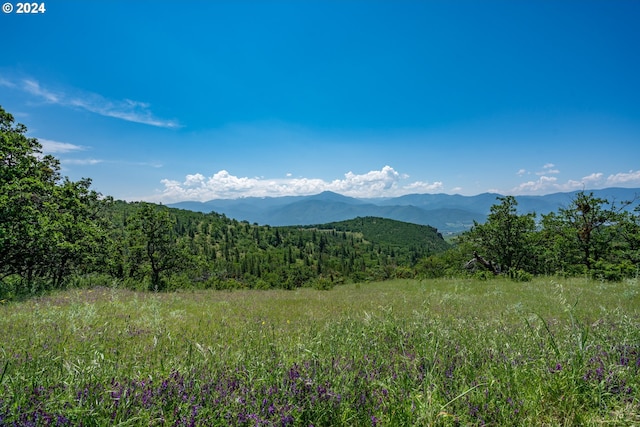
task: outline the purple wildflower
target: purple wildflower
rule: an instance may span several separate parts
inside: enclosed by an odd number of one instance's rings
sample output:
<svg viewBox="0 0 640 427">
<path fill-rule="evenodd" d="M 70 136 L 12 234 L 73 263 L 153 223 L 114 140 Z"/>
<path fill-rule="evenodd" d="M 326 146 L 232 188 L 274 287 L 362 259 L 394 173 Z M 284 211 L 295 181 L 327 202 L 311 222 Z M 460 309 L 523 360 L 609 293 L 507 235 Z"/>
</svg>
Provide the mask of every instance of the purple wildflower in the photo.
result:
<svg viewBox="0 0 640 427">
<path fill-rule="evenodd" d="M 550 368 L 549 371 L 552 373 L 554 373 L 562 371 L 562 367 L 561 363 L 557 363 L 554 368 Z"/>
</svg>

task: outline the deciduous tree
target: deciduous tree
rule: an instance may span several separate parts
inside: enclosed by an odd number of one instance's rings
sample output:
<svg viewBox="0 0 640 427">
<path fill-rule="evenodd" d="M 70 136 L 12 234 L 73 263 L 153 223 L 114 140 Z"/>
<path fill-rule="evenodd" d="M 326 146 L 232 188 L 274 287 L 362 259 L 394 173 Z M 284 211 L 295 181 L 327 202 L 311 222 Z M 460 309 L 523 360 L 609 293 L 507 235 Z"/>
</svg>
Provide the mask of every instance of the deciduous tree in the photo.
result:
<svg viewBox="0 0 640 427">
<path fill-rule="evenodd" d="M 59 287 L 73 266 L 86 265 L 86 257 L 96 250 L 95 244 L 100 233 L 92 212 L 100 202 L 100 195 L 89 188 L 92 181 L 85 179 L 75 182 L 61 178 L 59 161 L 50 155 L 43 155 L 41 144 L 34 138 L 26 137 L 27 129 L 23 124 L 14 124 L 14 117 L 0 106 L 0 280 L 12 276 L 20 278 L 22 288 L 14 291 L 24 292 L 32 287 L 49 286 Z"/>
<path fill-rule="evenodd" d="M 609 252 L 609 245 L 614 239 L 617 231 L 616 224 L 621 216 L 611 207 L 607 207 L 608 201 L 594 196 L 593 193 L 586 193 L 582 191 L 577 193 L 567 208 L 561 208 L 557 213 L 553 213 L 543 216 L 543 231 L 547 248 L 550 255 L 560 262 L 570 267 L 577 264 L 583 266 L 586 271 L 590 271 L 596 263 Z"/>
<path fill-rule="evenodd" d="M 523 269 L 530 269 L 534 261 L 533 241 L 535 237 L 535 214 L 531 213 L 522 215 L 517 214 L 517 201 L 513 196 L 497 197 L 500 203 L 492 206 L 486 222 L 482 224 L 475 223 L 471 230 L 462 236 L 461 242 L 467 246 L 471 252 L 475 251 L 490 262 L 496 264 L 504 271 Z"/>
<path fill-rule="evenodd" d="M 136 270 L 146 265 L 150 271 L 150 290 L 164 290 L 166 282 L 162 279 L 162 274 L 167 272 L 178 271 L 186 266 L 187 257 L 184 251 L 179 250 L 174 230 L 175 218 L 171 217 L 166 209 L 147 203 L 141 203 L 139 209 L 130 219 L 128 226 L 128 240 L 130 269 Z"/>
</svg>

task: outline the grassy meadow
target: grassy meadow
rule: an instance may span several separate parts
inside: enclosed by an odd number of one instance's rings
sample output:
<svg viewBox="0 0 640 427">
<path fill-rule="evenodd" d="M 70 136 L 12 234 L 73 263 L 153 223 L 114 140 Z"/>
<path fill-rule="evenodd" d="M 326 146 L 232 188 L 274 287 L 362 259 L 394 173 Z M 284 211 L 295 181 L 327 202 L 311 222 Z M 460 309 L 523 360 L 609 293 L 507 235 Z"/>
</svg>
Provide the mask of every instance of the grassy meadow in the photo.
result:
<svg viewBox="0 0 640 427">
<path fill-rule="evenodd" d="M 236 425 L 240 426 L 509 425 L 638 425 L 640 421 L 640 285 L 636 279 L 613 283 L 576 279 L 538 278 L 526 283 L 497 278 L 484 281 L 475 279 L 407 280 L 342 285 L 326 292 L 303 287 L 293 291 L 278 290 L 190 291 L 171 293 L 145 293 L 114 288 L 72 289 L 21 302 L 5 302 L 0 305 L 0 426 L 113 426 L 157 426 Z"/>
</svg>

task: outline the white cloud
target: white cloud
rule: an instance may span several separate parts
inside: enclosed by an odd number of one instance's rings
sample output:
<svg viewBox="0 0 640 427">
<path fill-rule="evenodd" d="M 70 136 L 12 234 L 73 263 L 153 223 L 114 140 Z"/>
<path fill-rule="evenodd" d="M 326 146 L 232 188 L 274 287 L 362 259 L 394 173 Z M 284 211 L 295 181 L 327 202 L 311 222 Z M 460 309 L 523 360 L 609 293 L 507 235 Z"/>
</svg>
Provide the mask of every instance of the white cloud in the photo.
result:
<svg viewBox="0 0 640 427">
<path fill-rule="evenodd" d="M 603 175 L 602 173 L 593 173 L 584 177 L 579 180 L 569 180 L 565 183 L 557 186 L 557 191 L 571 191 L 585 189 L 590 189 L 601 188 L 605 186 L 602 179 Z"/>
<path fill-rule="evenodd" d="M 188 187 L 194 186 L 201 185 L 205 182 L 205 178 L 202 174 L 196 173 L 198 174 L 191 175 L 187 175 L 185 180 L 184 185 Z"/>
<path fill-rule="evenodd" d="M 403 185 L 403 181 L 410 177 L 405 174 L 401 174 L 388 165 L 379 170 L 375 170 L 362 174 L 347 172 L 342 179 L 337 179 L 329 181 L 317 178 L 294 178 L 290 177 L 273 179 L 257 177 L 240 177 L 230 174 L 227 170 L 222 170 L 207 178 L 199 173 L 187 175 L 182 182 L 169 179 L 162 179 L 164 189 L 158 194 L 148 199 L 169 203 L 184 200 L 193 200 L 204 201 L 214 199 L 249 197 L 272 197 L 315 194 L 325 191 L 331 191 L 353 197 L 371 197 L 394 196 L 416 192 L 428 192 L 442 189 L 442 182 L 431 183 L 418 181 L 408 183 Z"/>
<path fill-rule="evenodd" d="M 593 173 L 589 175 L 582 178 L 581 182 L 587 185 L 599 183 L 602 179 L 603 175 L 603 173 Z"/>
<path fill-rule="evenodd" d="M 53 154 L 68 153 L 78 151 L 83 151 L 87 149 L 87 147 L 68 143 L 39 138 L 38 139 L 42 146 L 42 152 L 46 154 Z M 61 162 L 64 166 L 73 165 L 93 165 L 103 163 L 103 160 L 91 158 L 79 159 L 70 159 L 66 158 L 61 160 Z"/>
<path fill-rule="evenodd" d="M 81 151 L 85 149 L 85 147 L 73 144 L 61 142 L 40 138 L 38 140 L 42 146 L 42 152 L 49 154 L 62 153 L 66 153 L 74 151 Z"/>
<path fill-rule="evenodd" d="M 0 77 L 0 86 L 8 87 L 11 88 L 15 88 L 15 83 L 14 83 L 11 81 L 4 78 Z"/>
<path fill-rule="evenodd" d="M 554 187 L 558 178 L 554 177 L 541 176 L 538 180 L 522 183 L 510 191 L 511 194 L 536 193 L 544 191 Z"/>
<path fill-rule="evenodd" d="M 164 167 L 164 164 L 159 162 L 135 162 L 131 164 L 146 167 L 150 167 L 158 169 Z M 122 162 L 115 162 L 118 163 L 124 163 Z"/>
<path fill-rule="evenodd" d="M 374 197 L 377 195 L 372 193 L 390 191 L 396 190 L 400 179 L 409 177 L 405 175 L 401 175 L 390 166 L 384 166 L 382 170 L 378 171 L 371 171 L 365 174 L 359 175 L 355 174 L 351 171 L 345 174 L 345 179 L 339 180 L 335 180 L 331 182 L 328 189 L 346 195 L 364 193 L 371 194 L 366 197 Z"/>
<path fill-rule="evenodd" d="M 590 174 L 579 179 L 572 179 L 560 183 L 556 177 L 542 176 L 536 180 L 522 183 L 509 191 L 508 194 L 546 194 L 554 192 L 567 192 L 584 189 L 593 189 L 609 187 L 619 185 L 627 186 L 634 185 L 640 185 L 640 171 L 629 171 L 631 172 L 613 174 L 605 179 L 603 173 L 599 172 Z"/>
<path fill-rule="evenodd" d="M 640 185 L 640 171 L 634 171 L 632 170 L 626 173 L 618 173 L 614 175 L 609 176 L 606 181 L 607 185 L 615 186 L 618 185 Z"/>
<path fill-rule="evenodd" d="M 170 128 L 177 128 L 181 127 L 178 121 L 162 119 L 155 116 L 150 109 L 150 104 L 129 99 L 119 100 L 112 100 L 95 93 L 74 89 L 67 91 L 60 90 L 56 91 L 44 87 L 36 80 L 29 77 L 14 81 L 4 79 L 0 80 L 0 85 L 22 90 L 47 103 L 68 107 L 80 108 L 99 115 L 157 127 Z"/>
<path fill-rule="evenodd" d="M 535 173 L 539 176 L 548 175 L 558 174 L 561 172 L 557 169 L 554 169 L 555 165 L 552 163 L 548 163 L 543 166 L 543 170 Z"/>
<path fill-rule="evenodd" d="M 535 175 L 540 176 L 544 176 L 548 175 L 559 174 L 560 172 L 559 170 L 555 169 L 548 169 L 550 170 L 546 170 L 540 171 L 535 173 Z"/>
<path fill-rule="evenodd" d="M 560 170 L 555 168 L 555 164 L 551 163 L 547 163 L 542 166 L 542 170 L 533 173 L 538 176 L 543 176 L 560 174 Z M 517 177 L 518 176 L 532 175 L 532 172 L 522 168 L 516 172 Z M 531 183 L 526 183 L 529 184 Z"/>
<path fill-rule="evenodd" d="M 43 98 L 47 102 L 57 104 L 61 103 L 61 97 L 60 95 L 45 89 L 40 86 L 39 82 L 29 79 L 24 79 L 22 82 L 22 88 L 27 92 L 38 97 Z"/>
<path fill-rule="evenodd" d="M 95 159 L 66 159 L 62 162 L 66 165 L 70 164 L 77 165 L 94 165 L 96 164 L 103 163 L 103 160 Z"/>
<path fill-rule="evenodd" d="M 440 180 L 433 183 L 424 182 L 420 181 L 415 182 L 402 187 L 407 190 L 411 190 L 411 192 L 422 193 L 426 193 L 438 191 L 443 191 L 443 184 Z M 459 191 L 463 190 L 459 187 L 457 187 L 451 190 L 455 191 Z"/>
</svg>

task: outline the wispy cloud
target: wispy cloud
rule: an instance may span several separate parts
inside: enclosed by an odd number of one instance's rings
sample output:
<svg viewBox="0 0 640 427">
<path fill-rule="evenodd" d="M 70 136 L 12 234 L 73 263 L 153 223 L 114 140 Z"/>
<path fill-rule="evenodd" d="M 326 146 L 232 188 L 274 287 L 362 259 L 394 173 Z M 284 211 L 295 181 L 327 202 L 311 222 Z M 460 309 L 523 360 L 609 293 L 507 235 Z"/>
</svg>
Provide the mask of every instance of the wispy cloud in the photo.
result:
<svg viewBox="0 0 640 427">
<path fill-rule="evenodd" d="M 43 152 L 49 154 L 66 153 L 76 151 L 82 151 L 86 149 L 86 147 L 64 142 L 61 142 L 40 138 L 37 139 L 41 143 Z"/>
<path fill-rule="evenodd" d="M 186 200 L 204 201 L 214 199 L 249 197 L 271 197 L 315 194 L 325 191 L 332 191 L 345 195 L 355 197 L 371 197 L 394 196 L 415 192 L 423 192 L 436 191 L 442 188 L 442 182 L 429 183 L 420 181 L 403 184 L 409 177 L 398 172 L 390 166 L 386 166 L 379 170 L 375 170 L 362 174 L 346 173 L 343 178 L 330 181 L 316 178 L 295 178 L 288 175 L 284 178 L 268 179 L 257 177 L 240 177 L 232 175 L 227 170 L 222 170 L 207 178 L 199 173 L 187 175 L 183 181 L 165 179 L 161 181 L 165 188 L 152 199 L 168 203 Z"/>
<path fill-rule="evenodd" d="M 105 162 L 103 160 L 88 158 L 90 159 L 66 159 L 62 162 L 66 165 L 93 165 Z"/>
<path fill-rule="evenodd" d="M 63 96 L 46 89 L 42 88 L 38 81 L 30 79 L 22 79 L 22 89 L 30 94 L 40 98 L 49 103 L 58 104 L 63 104 L 64 106 Z"/>
<path fill-rule="evenodd" d="M 553 163 L 547 163 L 541 167 L 543 168 L 535 173 L 524 168 L 519 169 L 515 174 L 520 177 L 527 175 L 531 175 L 533 174 L 539 176 L 543 176 L 560 174 L 560 170 L 557 169 Z M 546 181 L 544 178 L 542 181 Z"/>
<path fill-rule="evenodd" d="M 164 164 L 157 162 L 136 161 L 122 160 L 107 160 L 92 158 L 69 158 L 65 157 L 60 158 L 62 164 L 66 166 L 73 165 L 87 165 L 106 164 L 125 165 L 139 167 L 161 168 Z M 45 154 L 66 154 L 89 150 L 90 147 L 78 145 L 41 138 L 38 139 L 42 146 L 42 152 Z"/>
<path fill-rule="evenodd" d="M 119 100 L 113 100 L 96 93 L 76 89 L 56 90 L 44 86 L 38 80 L 31 78 L 25 78 L 13 80 L 3 78 L 0 83 L 4 86 L 20 90 L 29 94 L 43 102 L 73 108 L 79 108 L 100 115 L 152 126 L 166 128 L 177 128 L 182 127 L 177 120 L 169 120 L 156 117 L 150 109 L 150 104 L 129 99 Z"/>
<path fill-rule="evenodd" d="M 540 171 L 536 172 L 536 175 L 540 176 L 547 175 L 558 174 L 561 172 L 557 169 L 555 169 L 555 165 L 552 163 L 548 163 L 543 166 L 542 171 Z"/>
<path fill-rule="evenodd" d="M 11 88 L 15 88 L 15 83 L 5 78 L 1 77 L 0 78 L 0 86 L 8 87 Z"/>
</svg>

